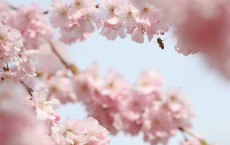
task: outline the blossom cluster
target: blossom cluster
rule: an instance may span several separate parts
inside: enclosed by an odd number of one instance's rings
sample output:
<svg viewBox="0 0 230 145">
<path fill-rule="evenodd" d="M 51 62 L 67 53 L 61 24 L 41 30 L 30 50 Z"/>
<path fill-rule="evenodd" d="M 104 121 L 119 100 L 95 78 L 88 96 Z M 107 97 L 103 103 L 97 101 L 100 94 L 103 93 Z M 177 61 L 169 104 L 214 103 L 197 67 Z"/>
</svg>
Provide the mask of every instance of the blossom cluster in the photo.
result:
<svg viewBox="0 0 230 145">
<path fill-rule="evenodd" d="M 33 63 L 34 61 L 34 56 L 36 53 L 36 51 L 30 50 L 25 50 L 23 43 L 23 39 L 19 31 L 7 25 L 3 22 L 0 22 L 0 71 L 1 69 L 0 74 L 1 82 L 7 79 L 11 79 L 17 82 L 20 81 L 24 81 L 22 82 L 28 83 L 32 77 L 33 78 L 36 75 Z"/>
<path fill-rule="evenodd" d="M 25 49 L 36 49 L 45 41 L 50 41 L 54 32 L 52 27 L 60 29 L 60 40 L 66 43 L 71 43 L 85 40 L 95 29 L 95 27 L 99 30 L 101 35 L 105 36 L 109 40 L 114 40 L 118 37 L 123 38 L 130 34 L 132 40 L 138 43 L 144 43 L 144 37 L 147 36 L 149 41 L 155 36 L 163 35 L 169 28 L 171 25 L 175 37 L 177 40 L 176 51 L 185 55 L 193 54 L 199 52 L 203 52 L 209 63 L 223 73 L 226 77 L 230 78 L 229 55 L 229 47 L 230 30 L 228 26 L 230 23 L 229 0 L 223 0 L 218 1 L 212 0 L 206 0 L 202 1 L 194 0 L 187 1 L 179 0 L 174 0 L 170 1 L 166 0 L 157 1 L 151 0 L 145 0 L 141 1 L 135 0 L 103 0 L 99 1 L 91 0 L 73 0 L 69 1 L 65 0 L 53 0 L 50 8 L 48 11 L 44 11 L 38 6 L 33 4 L 28 7 L 22 6 L 18 8 L 12 7 L 4 2 L 0 2 L 0 17 L 3 22 L 19 30 L 23 36 Z M 50 25 L 44 14 L 49 14 Z"/>
<path fill-rule="evenodd" d="M 24 44 L 27 49 L 37 49 L 43 41 L 48 41 L 52 40 L 52 36 L 54 32 L 53 33 L 53 28 L 51 27 L 46 19 L 45 15 L 44 15 L 42 10 L 38 5 L 34 4 L 33 4 L 28 7 L 23 6 L 19 7 L 17 11 L 14 13 L 13 13 L 8 22 L 12 27 L 18 29 L 21 33 L 23 37 L 24 40 Z"/>
<path fill-rule="evenodd" d="M 93 0 L 84 1 L 82 0 L 74 0 L 67 4 L 66 0 L 58 1 L 58 2 L 54 0 L 53 5 L 56 9 L 51 12 L 51 22 L 55 27 L 59 27 L 61 30 L 61 40 L 67 43 L 84 40 L 88 35 L 94 31 L 94 22 L 100 31 L 100 34 L 104 36 L 109 40 L 115 40 L 117 37 L 124 38 L 128 35 L 131 35 L 132 40 L 138 43 L 143 43 L 145 34 L 150 42 L 155 35 L 163 34 L 168 31 L 170 25 L 172 26 L 174 35 L 177 41 L 177 45 L 175 47 L 178 52 L 187 55 L 202 52 L 205 56 L 210 64 L 222 72 L 226 77 L 230 77 L 229 61 L 230 55 L 229 50 L 230 46 L 229 42 L 230 36 L 230 31 L 229 27 L 230 21 L 229 0 L 223 0 L 217 1 L 213 0 L 209 1 L 209 0 L 202 1 L 194 0 L 187 1 L 179 0 L 168 1 L 168 0 L 157 1 L 145 0 L 141 1 L 135 0 L 126 0 L 122 1 L 116 0 L 101 0 L 98 4 Z M 81 22 L 83 18 L 85 22 Z"/>
<path fill-rule="evenodd" d="M 182 0 L 162 0 L 157 2 L 155 1 L 151 1 L 152 4 L 157 6 L 160 10 L 162 15 L 164 15 L 164 19 L 173 26 L 174 31 L 174 35 L 177 41 L 176 50 L 184 55 L 188 55 L 200 52 L 202 53 L 209 64 L 216 69 L 221 71 L 223 75 L 230 79 L 230 65 L 229 61 L 230 55 L 230 27 L 229 29 L 230 21 L 230 4 L 229 0 L 201 0 L 203 1 L 195 0 L 184 1 Z M 149 3 L 149 0 L 144 0 L 143 3 Z M 133 0 L 134 2 L 138 4 L 137 0 Z M 180 5 L 177 4 L 180 3 Z"/>
<path fill-rule="evenodd" d="M 86 119 L 74 121 L 69 118 L 67 118 L 64 124 L 59 124 L 55 125 L 51 128 L 52 132 L 52 137 L 55 141 L 56 145 L 89 145 L 108 145 L 110 141 L 107 136 L 108 132 L 105 128 L 99 125 L 98 121 L 91 117 Z"/>
<path fill-rule="evenodd" d="M 91 33 L 95 30 L 94 29 L 92 22 L 94 18 L 95 8 L 96 4 L 94 0 L 73 0 L 69 5 L 66 0 L 53 0 L 50 10 L 51 15 L 50 16 L 50 21 L 54 28 L 60 28 L 61 38 L 60 38 L 63 42 L 70 43 L 85 40 L 89 35 Z"/>
<path fill-rule="evenodd" d="M 144 36 L 147 35 L 149 41 L 157 34 L 163 34 L 168 31 L 168 25 L 161 19 L 156 7 L 148 5 L 143 6 L 140 10 L 136 8 L 127 0 L 122 1 L 116 0 L 102 0 L 97 4 L 95 0 L 73 0 L 69 3 L 65 0 L 53 0 L 53 3 L 51 7 L 51 12 L 50 21 L 54 27 L 60 28 L 61 34 L 61 40 L 67 43 L 70 43 L 84 40 L 88 35 L 94 31 L 93 23 L 95 23 L 98 29 L 101 29 L 100 34 L 104 36 L 109 40 L 115 40 L 118 36 L 121 38 L 125 38 L 127 34 L 131 35 L 132 40 L 138 43 L 144 43 Z"/>
<path fill-rule="evenodd" d="M 39 6 L 35 4 L 31 4 L 30 6 L 21 6 L 17 8 L 12 8 L 6 3 L 1 1 L 0 6 L 1 7 L 0 14 L 0 18 L 3 22 L 12 27 L 18 30 L 21 34 L 23 38 L 24 47 L 28 50 L 31 49 L 37 49 L 44 41 L 48 41 L 52 40 L 52 37 L 54 32 L 52 27 L 50 26 L 48 21 L 42 10 Z"/>
<path fill-rule="evenodd" d="M 153 145 L 160 143 L 166 144 L 169 138 L 177 133 L 179 128 L 190 128 L 191 126 L 190 120 L 193 116 L 190 103 L 186 99 L 184 94 L 178 89 L 170 89 L 163 93 L 162 86 L 162 78 L 155 72 L 151 70 L 142 72 L 139 77 L 136 85 L 132 86 L 127 82 L 124 79 L 120 74 L 110 71 L 103 77 L 98 74 L 96 65 L 94 65 L 82 73 L 78 74 L 75 78 L 75 88 L 78 99 L 86 105 L 86 110 L 88 111 L 89 115 L 95 118 L 113 134 L 115 134 L 120 131 L 123 131 L 130 134 L 135 135 L 142 131 L 144 134 L 144 140 L 149 142 Z"/>
<path fill-rule="evenodd" d="M 3 145 L 41 145 L 39 144 L 48 145 L 54 145 L 51 139 L 48 135 L 48 130 L 47 126 L 44 122 L 38 121 L 35 117 L 35 115 L 31 107 L 23 103 L 23 97 L 20 98 L 20 97 L 16 95 L 23 95 L 23 94 L 20 89 L 20 92 L 17 87 L 10 85 L 11 91 L 8 91 L 9 87 L 5 83 L 3 87 L 3 84 L 0 89 L 0 144 Z M 24 96 L 26 96 L 25 93 Z"/>
<path fill-rule="evenodd" d="M 104 36 L 109 40 L 113 40 L 118 37 L 123 38 L 130 34 L 132 40 L 138 43 L 143 43 L 146 35 L 150 42 L 155 35 L 162 35 L 169 30 L 169 25 L 174 25 L 175 35 L 178 40 L 177 51 L 186 55 L 201 51 L 207 53 L 207 58 L 214 62 L 228 73 L 230 69 L 226 63 L 229 56 L 229 37 L 230 32 L 228 27 L 230 23 L 229 14 L 229 2 L 225 0 L 206 0 L 202 1 L 194 0 L 187 1 L 179 0 L 166 1 L 138 0 L 102 0 L 98 3 L 94 0 L 53 0 L 51 7 L 48 11 L 43 11 L 36 3 L 27 7 L 23 6 L 16 8 L 4 2 L 0 2 L 0 79 L 1 83 L 0 92 L 0 144 L 7 145 L 36 145 L 40 144 L 49 145 L 109 145 L 108 133 L 115 134 L 121 131 L 132 135 L 136 135 L 141 132 L 144 134 L 144 140 L 154 145 L 159 143 L 167 144 L 168 140 L 179 131 L 191 129 L 191 120 L 193 116 L 192 108 L 181 89 L 168 89 L 165 93 L 162 88 L 163 82 L 159 74 L 151 70 L 142 72 L 133 86 L 119 74 L 111 70 L 103 77 L 98 72 L 98 66 L 95 64 L 80 73 L 74 66 L 67 63 L 64 50 L 59 50 L 62 44 L 54 42 L 52 38 L 54 31 L 52 27 L 60 29 L 60 41 L 67 43 L 71 43 L 85 40 L 96 28 L 100 30 L 100 34 Z M 73 121 L 68 117 L 63 125 L 59 122 L 60 117 L 56 110 L 59 106 L 71 102 L 82 102 L 91 117 L 81 120 Z M 186 145 L 194 144 L 204 145 L 198 138 L 192 140 L 186 140 L 181 144 Z M 49 14 L 50 25 L 45 14 Z M 202 5 L 206 9 L 199 9 Z M 181 3 L 180 7 L 175 4 Z M 191 24 L 195 27 L 190 28 Z"/>
<path fill-rule="evenodd" d="M 108 138 L 108 131 L 103 127 L 94 119 L 92 117 L 81 120 L 72 121 L 69 117 L 63 125 L 59 122 L 60 116 L 55 112 L 59 104 L 57 100 L 55 102 L 53 99 L 49 100 L 47 95 L 47 91 L 34 91 L 32 96 L 28 95 L 21 85 L 17 84 L 16 86 L 12 81 L 8 81 L 1 85 L 0 92 L 0 145 L 41 145 L 39 144 L 47 145 L 72 145 L 76 144 L 81 145 L 89 144 L 100 145 L 108 145 L 110 141 Z M 11 91 L 8 91 L 10 87 Z"/>
</svg>

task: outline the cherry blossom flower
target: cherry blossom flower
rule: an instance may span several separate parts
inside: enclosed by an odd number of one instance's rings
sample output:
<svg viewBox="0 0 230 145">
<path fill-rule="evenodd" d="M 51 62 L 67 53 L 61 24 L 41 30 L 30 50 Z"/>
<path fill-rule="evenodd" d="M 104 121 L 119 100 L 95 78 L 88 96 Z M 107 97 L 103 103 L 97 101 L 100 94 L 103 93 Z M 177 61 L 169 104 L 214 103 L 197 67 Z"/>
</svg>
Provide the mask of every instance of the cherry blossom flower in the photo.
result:
<svg viewBox="0 0 230 145">
<path fill-rule="evenodd" d="M 108 132 L 106 129 L 99 125 L 97 121 L 91 117 L 83 120 L 78 120 L 74 121 L 69 118 L 67 118 L 67 119 L 63 125 L 60 125 L 58 124 L 52 127 L 52 136 L 57 145 L 68 144 L 76 144 L 83 145 L 87 144 L 102 145 L 107 145 L 109 144 L 109 140 L 107 137 Z"/>
<path fill-rule="evenodd" d="M 153 2 L 153 6 L 154 5 L 159 8 L 162 18 L 172 25 L 174 30 L 174 35 L 177 41 L 176 50 L 184 55 L 188 55 L 197 53 L 201 52 L 211 66 L 216 69 L 220 71 L 225 77 L 229 78 L 228 64 L 229 52 L 230 44 L 229 46 L 230 31 L 229 27 L 230 22 L 229 15 L 230 15 L 229 8 L 229 1 L 225 0 L 216 1 L 214 0 L 209 1 L 209 0 L 200 1 L 196 0 L 187 1 L 179 0 L 171 0 L 173 1 L 161 0 L 163 1 Z M 180 3 L 180 6 L 175 4 Z"/>
<path fill-rule="evenodd" d="M 112 18 L 114 19 L 110 19 L 104 22 L 104 26 L 103 26 L 101 31 L 100 34 L 106 37 L 107 37 L 108 40 L 115 40 L 117 37 L 118 36 L 122 37 L 120 38 L 125 38 L 126 36 L 124 29 L 121 22 L 120 24 L 117 18 Z"/>
<path fill-rule="evenodd" d="M 149 100 L 147 95 L 140 94 L 140 93 L 135 91 L 131 93 L 133 94 L 128 94 L 124 99 L 121 104 L 120 114 L 123 125 L 123 130 L 127 133 L 129 133 L 133 135 L 137 135 L 142 129 L 143 121 L 143 114 L 146 110 L 147 109 L 149 104 Z"/>
<path fill-rule="evenodd" d="M 47 100 L 47 94 L 48 94 L 47 90 L 42 90 L 38 92 L 33 92 L 33 94 L 31 104 L 35 107 L 36 113 L 36 118 L 40 120 L 46 120 L 48 119 L 54 121 L 58 121 L 60 118 L 58 114 L 56 113 L 54 109 L 59 105 L 59 101 L 57 99 Z"/>
<path fill-rule="evenodd" d="M 191 127 L 191 123 L 190 121 L 194 116 L 192 109 L 192 107 L 188 100 L 185 97 L 184 93 L 179 89 L 170 89 L 166 91 L 167 98 L 165 102 L 164 107 L 168 108 L 169 110 L 170 113 L 171 111 L 173 118 L 173 123 L 176 128 L 182 127 L 182 128 L 186 129 Z"/>
<path fill-rule="evenodd" d="M 6 23 L 10 20 L 12 15 L 14 12 L 9 6 L 6 2 L 2 1 L 0 1 L 0 18 L 2 22 Z"/>
<path fill-rule="evenodd" d="M 70 23 L 71 21 L 68 14 L 69 12 L 69 7 L 66 0 L 53 0 L 50 8 L 51 15 L 50 16 L 50 21 L 53 27 L 57 28 L 60 27 L 58 28 L 63 28 L 67 27 Z"/>
<path fill-rule="evenodd" d="M 59 100 L 62 104 L 73 102 L 76 102 L 77 100 L 77 98 L 74 92 L 73 83 L 71 79 L 69 78 L 64 76 L 64 74 L 60 72 L 61 73 L 56 73 L 56 75 L 51 77 L 50 79 L 46 80 L 46 83 L 50 91 L 49 94 L 52 97 L 50 98 L 55 98 Z"/>
<path fill-rule="evenodd" d="M 162 88 L 162 84 L 163 84 L 162 78 L 159 74 L 152 70 L 147 70 L 149 71 L 143 71 L 139 76 L 137 80 L 137 87 L 138 91 L 139 91 L 144 94 L 149 94 L 154 92 L 156 93 L 160 93 Z"/>
<path fill-rule="evenodd" d="M 3 86 L 1 86 L 0 93 L 0 143 L 3 145 L 16 145 L 20 144 L 27 145 L 40 145 L 38 144 L 54 145 L 51 139 L 48 135 L 48 133 L 47 126 L 42 122 L 37 121 L 31 108 L 25 104 L 23 103 L 22 98 L 19 98 L 20 95 L 24 95 L 20 90 L 19 92 L 18 87 L 14 86 L 8 86 L 8 89 L 3 89 Z M 11 91 L 7 91 L 10 87 Z"/>
<path fill-rule="evenodd" d="M 81 17 L 92 13 L 95 12 L 96 6 L 95 8 L 96 4 L 95 0 L 72 0 L 70 6 L 70 14 L 73 19 L 77 19 L 81 18 Z"/>
<path fill-rule="evenodd" d="M 124 38 L 126 37 L 125 32 L 123 27 L 123 23 L 120 22 L 116 15 L 116 10 L 120 5 L 119 1 L 118 0 L 114 0 L 110 1 L 102 0 L 100 6 L 100 16 L 97 23 L 98 28 L 102 27 L 102 29 L 100 33 L 101 34 L 104 36 L 106 36 L 108 40 L 115 40 L 117 36 L 121 36 L 119 37 Z"/>
<path fill-rule="evenodd" d="M 117 108 L 109 107 L 104 106 L 100 104 L 91 104 L 91 106 L 85 106 L 88 108 L 86 108 L 89 115 L 90 116 L 91 116 L 98 120 L 100 124 L 106 128 L 110 133 L 114 135 L 118 133 L 120 131 L 122 131 L 123 127 L 123 122 L 120 122 L 119 117 L 121 116 L 119 116 Z"/>
<path fill-rule="evenodd" d="M 144 118 L 145 118 L 143 126 L 144 135 L 144 139 L 145 141 L 149 141 L 152 145 L 155 145 L 159 143 L 166 144 L 171 136 L 175 133 L 175 130 L 172 130 L 171 127 L 171 123 L 170 118 L 167 113 L 163 110 L 161 108 L 161 104 L 160 102 L 156 102 L 146 113 L 145 111 Z"/>
<path fill-rule="evenodd" d="M 60 40 L 61 40 L 66 43 L 71 43 L 85 40 L 89 35 L 91 33 L 94 31 L 94 27 L 92 24 L 94 17 L 93 13 L 95 12 L 95 1 L 91 0 L 84 1 L 82 0 L 73 0 L 69 3 L 63 0 L 62 1 L 54 0 L 53 0 L 51 8 L 51 13 L 50 20 L 52 25 L 56 28 L 60 28 L 61 35 Z"/>
<path fill-rule="evenodd" d="M 13 15 L 8 23 L 13 27 L 19 30 L 21 33 L 23 37 L 25 46 L 28 49 L 37 49 L 41 43 L 45 40 L 49 41 L 52 37 L 53 30 L 50 26 L 46 20 L 45 16 L 42 12 L 41 8 L 37 5 L 35 4 L 33 4 L 28 7 L 21 6 L 14 15 Z"/>
<path fill-rule="evenodd" d="M 23 47 L 23 40 L 21 35 L 20 32 L 14 29 L 3 23 L 0 23 L 1 28 L 0 29 L 0 38 L 1 36 L 0 45 L 0 55 L 1 59 L 0 61 L 0 65 L 1 73 L 0 71 L 1 80 L 5 81 L 5 79 L 9 78 L 15 81 L 25 81 L 29 80 L 35 76 L 35 71 L 33 62 L 37 61 L 34 59 L 35 55 L 38 52 L 30 50 L 25 50 Z"/>
</svg>

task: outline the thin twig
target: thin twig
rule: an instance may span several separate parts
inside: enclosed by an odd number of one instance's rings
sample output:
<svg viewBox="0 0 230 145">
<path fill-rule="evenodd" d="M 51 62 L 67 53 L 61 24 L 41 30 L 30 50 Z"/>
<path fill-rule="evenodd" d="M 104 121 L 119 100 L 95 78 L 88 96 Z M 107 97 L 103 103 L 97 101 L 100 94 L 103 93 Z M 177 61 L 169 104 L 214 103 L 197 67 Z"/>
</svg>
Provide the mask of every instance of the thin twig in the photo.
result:
<svg viewBox="0 0 230 145">
<path fill-rule="evenodd" d="M 44 15 L 45 13 L 45 15 L 49 13 L 48 11 L 49 10 L 43 12 Z"/>
<path fill-rule="evenodd" d="M 68 64 L 57 51 L 55 47 L 52 42 L 49 42 L 52 52 L 57 56 L 63 65 L 67 68 L 68 68 Z"/>
<path fill-rule="evenodd" d="M 22 81 L 19 82 L 23 85 L 21 86 L 24 86 L 27 91 L 30 95 L 32 98 L 33 89 L 28 86 Z"/>
<path fill-rule="evenodd" d="M 17 9 L 18 11 L 18 8 L 12 5 L 8 4 L 9 8 L 11 8 L 11 9 L 16 11 Z"/>
<path fill-rule="evenodd" d="M 64 59 L 58 52 L 52 42 L 49 41 L 50 46 L 53 53 L 57 56 L 60 61 L 65 67 L 66 69 L 70 70 L 73 74 L 77 74 L 78 73 L 78 69 L 77 68 L 74 64 L 70 64 L 64 60 Z"/>
<path fill-rule="evenodd" d="M 198 139 L 202 145 L 207 145 L 209 144 L 205 141 L 206 140 L 202 138 L 196 134 L 189 130 L 181 128 L 180 126 L 179 128 L 178 128 L 181 132 L 186 133 L 192 137 Z"/>
<path fill-rule="evenodd" d="M 18 9 L 18 8 L 10 4 L 6 4 L 10 7 L 9 8 L 15 11 L 19 10 Z M 47 14 L 49 13 L 47 9 L 46 11 L 41 12 L 46 15 Z"/>
</svg>

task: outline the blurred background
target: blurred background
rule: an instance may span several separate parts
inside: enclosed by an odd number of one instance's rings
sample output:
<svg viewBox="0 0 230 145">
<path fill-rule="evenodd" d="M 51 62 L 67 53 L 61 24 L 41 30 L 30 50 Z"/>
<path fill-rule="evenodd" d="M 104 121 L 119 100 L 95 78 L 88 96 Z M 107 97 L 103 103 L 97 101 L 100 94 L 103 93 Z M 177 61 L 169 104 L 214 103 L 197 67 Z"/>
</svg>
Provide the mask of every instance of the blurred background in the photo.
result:
<svg viewBox="0 0 230 145">
<path fill-rule="evenodd" d="M 156 37 L 150 42 L 146 42 L 143 44 L 138 44 L 132 41 L 130 37 L 123 39 L 117 39 L 114 41 L 109 41 L 104 37 L 98 34 L 100 32 L 94 32 L 86 41 L 69 46 L 68 51 L 70 60 L 76 64 L 81 69 L 85 69 L 94 61 L 98 61 L 100 65 L 100 70 L 103 75 L 107 70 L 111 68 L 124 76 L 130 83 L 134 83 L 138 75 L 142 70 L 149 69 L 153 69 L 160 73 L 164 79 L 164 88 L 166 89 L 170 87 L 179 87 L 186 93 L 188 98 L 193 105 L 196 116 L 193 121 L 194 131 L 196 131 L 210 142 L 214 142 L 220 145 L 230 145 L 230 141 L 229 137 L 230 131 L 230 81 L 225 80 L 225 79 L 213 70 L 209 68 L 199 54 L 187 56 L 184 56 L 176 52 L 174 47 L 175 43 L 171 34 L 169 33 L 163 36 L 165 47 L 164 51 L 160 49 L 156 41 Z M 68 116 L 75 119 L 76 118 L 80 119 L 87 116 L 83 106 L 79 105 L 70 104 L 58 109 L 62 119 L 64 119 Z M 111 145 L 147 145 L 143 140 L 141 135 L 134 137 L 120 133 L 117 136 L 111 137 Z M 7 0 L 12 4 L 16 6 L 21 5 L 28 5 L 33 2 L 38 4 L 46 10 L 51 2 L 51 0 Z M 169 145 L 177 145 L 182 138 L 181 134 L 179 134 L 170 141 Z"/>
</svg>

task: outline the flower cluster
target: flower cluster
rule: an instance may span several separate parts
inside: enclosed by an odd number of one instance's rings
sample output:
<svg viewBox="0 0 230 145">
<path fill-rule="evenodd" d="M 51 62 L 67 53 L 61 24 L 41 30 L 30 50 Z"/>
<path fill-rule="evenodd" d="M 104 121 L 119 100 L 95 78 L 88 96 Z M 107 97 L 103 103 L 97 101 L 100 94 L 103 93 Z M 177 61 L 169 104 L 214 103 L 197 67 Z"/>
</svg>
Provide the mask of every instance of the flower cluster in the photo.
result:
<svg viewBox="0 0 230 145">
<path fill-rule="evenodd" d="M 32 97 L 28 103 L 26 92 L 22 89 L 20 85 L 12 85 L 10 81 L 4 84 L 0 89 L 0 129 L 0 144 L 5 145 L 41 145 L 39 144 L 48 145 L 72 145 L 76 144 L 81 145 L 89 144 L 100 145 L 108 145 L 110 141 L 108 138 L 108 131 L 104 127 L 100 126 L 96 120 L 91 117 L 83 120 L 79 120 L 73 121 L 68 118 L 67 119 L 64 125 L 63 125 L 58 122 L 59 116 L 58 118 L 56 114 L 54 117 L 54 112 L 53 107 L 55 107 L 54 101 L 47 101 L 43 98 L 47 97 L 46 91 L 42 91 L 34 92 Z M 37 119 L 35 117 L 34 110 L 35 108 Z M 7 91 L 10 87 L 12 91 Z M 23 97 L 18 97 L 19 94 Z"/>
<path fill-rule="evenodd" d="M 100 34 L 104 36 L 109 40 L 115 40 L 118 36 L 121 38 L 125 38 L 126 34 L 130 34 L 133 41 L 140 43 L 144 43 L 144 36 L 147 35 L 150 42 L 155 34 L 163 34 L 168 31 L 168 25 L 161 19 L 157 9 L 151 5 L 146 5 L 138 9 L 133 6 L 128 0 L 123 1 L 115 0 L 103 0 L 98 4 L 93 0 L 89 0 L 85 1 L 81 0 L 72 0 L 69 5 L 65 0 L 54 0 L 52 6 L 50 20 L 53 26 L 61 29 L 61 40 L 67 43 L 71 43 L 77 41 L 81 41 L 85 39 L 88 35 L 94 31 L 94 27 L 92 22 L 96 23 L 98 29 L 101 29 Z"/>
<path fill-rule="evenodd" d="M 36 114 L 36 118 L 39 120 L 45 120 L 58 121 L 60 120 L 60 116 L 56 113 L 54 109 L 56 109 L 59 105 L 59 101 L 56 99 L 49 100 L 47 99 L 48 95 L 48 90 L 39 90 L 41 91 L 33 92 L 33 93 L 30 103 L 35 109 Z"/>
<path fill-rule="evenodd" d="M 63 42 L 70 43 L 78 41 L 82 41 L 86 39 L 89 35 L 91 33 L 94 31 L 94 26 L 93 28 L 92 22 L 94 18 L 93 13 L 94 13 L 96 8 L 95 9 L 96 4 L 94 0 L 71 0 L 70 4 L 68 4 L 66 0 L 53 0 L 53 2 L 50 9 L 51 14 L 50 17 L 51 24 L 56 28 L 60 28 L 61 36 L 61 38 L 60 38 Z"/>
<path fill-rule="evenodd" d="M 47 76 L 44 78 L 45 80 L 46 85 L 48 88 L 50 92 L 49 91 L 49 95 L 51 98 L 55 98 L 57 99 L 63 104 L 65 104 L 71 102 L 76 102 L 77 100 L 76 94 L 74 92 L 73 81 L 72 79 L 65 76 L 65 73 L 61 72 L 57 72 L 56 74 L 52 76 L 52 75 Z"/>
<path fill-rule="evenodd" d="M 51 27 L 46 19 L 45 15 L 43 14 L 42 10 L 38 5 L 34 4 L 31 5 L 27 7 L 23 6 L 22 6 L 17 9 L 18 10 L 14 12 L 7 23 L 14 28 L 18 29 L 21 33 L 23 38 L 25 47 L 28 49 L 37 49 L 40 45 L 42 43 L 45 41 L 50 41 L 52 38 L 53 28 Z"/>
<path fill-rule="evenodd" d="M 16 91 L 18 87 L 14 87 L 10 86 L 11 91 L 8 91 L 9 87 L 7 87 L 1 86 L 0 91 L 0 144 L 3 145 L 42 145 L 40 144 L 47 145 L 54 145 L 52 140 L 48 135 L 48 129 L 45 123 L 40 121 L 36 120 L 33 110 L 27 105 L 26 106 L 23 102 L 23 97 L 17 95 L 23 95 L 23 93 L 19 93 L 19 91 Z"/>
<path fill-rule="evenodd" d="M 96 65 L 94 65 L 84 72 L 79 74 L 75 77 L 75 85 L 76 93 L 79 98 L 78 99 L 84 103 L 89 114 L 95 118 L 113 134 L 115 134 L 120 131 L 123 131 L 130 134 L 135 135 L 142 131 L 143 131 L 145 141 L 151 142 L 152 145 L 155 145 L 159 143 L 167 143 L 168 139 L 176 133 L 179 128 L 191 128 L 190 120 L 193 116 L 190 105 L 185 98 L 185 96 L 179 89 L 170 89 L 164 94 L 162 90 L 162 79 L 155 71 L 146 71 L 141 74 L 135 86 L 133 87 L 122 78 L 122 76 L 114 72 L 110 71 L 103 78 L 98 74 Z"/>
<path fill-rule="evenodd" d="M 102 29 L 100 33 L 104 36 L 105 36 L 110 40 L 114 40 L 118 35 L 122 38 L 124 38 L 127 34 L 131 35 L 132 40 L 138 43 L 143 43 L 144 41 L 144 37 L 146 34 L 150 42 L 154 35 L 163 34 L 168 31 L 168 25 L 161 19 L 157 8 L 152 5 L 142 5 L 142 7 L 139 7 L 132 5 L 132 3 L 128 0 L 121 1 L 117 0 L 110 0 L 112 1 L 102 0 L 100 6 L 101 11 L 100 12 L 103 17 L 102 17 L 98 23 L 102 25 Z"/>
<path fill-rule="evenodd" d="M 57 145 L 92 145 L 108 145 L 110 141 L 107 137 L 108 131 L 103 127 L 99 125 L 98 121 L 93 118 L 90 117 L 90 118 L 79 120 L 74 121 L 69 118 L 67 118 L 64 124 L 57 124 L 52 127 L 52 137 L 56 144 Z"/>
<path fill-rule="evenodd" d="M 170 138 L 179 131 L 184 131 L 191 128 L 191 120 L 193 116 L 191 105 L 186 99 L 184 94 L 178 89 L 168 89 L 165 93 L 162 88 L 163 82 L 159 74 L 151 70 L 145 71 L 140 74 L 135 85 L 131 85 L 119 74 L 111 70 L 103 77 L 99 75 L 96 63 L 83 72 L 78 72 L 77 68 L 66 61 L 64 51 L 55 48 L 61 47 L 59 43 L 54 43 L 52 39 L 53 28 L 60 28 L 60 40 L 66 43 L 71 43 L 85 40 L 94 30 L 94 23 L 99 30 L 101 34 L 109 40 L 114 40 L 118 37 L 123 38 L 130 34 L 132 40 L 138 43 L 143 43 L 146 35 L 150 42 L 155 35 L 162 35 L 168 31 L 169 25 L 174 25 L 175 35 L 178 40 L 177 47 L 178 52 L 188 55 L 200 51 L 205 53 L 208 59 L 226 72 L 230 74 L 229 64 L 230 30 L 229 7 L 229 0 L 205 0 L 201 1 L 197 0 L 186 1 L 182 0 L 161 1 L 145 0 L 102 0 L 98 3 L 94 0 L 53 0 L 51 7 L 48 11 L 44 11 L 38 6 L 33 4 L 28 7 L 21 6 L 17 8 L 0 1 L 0 79 L 1 83 L 0 92 L 0 144 L 7 145 L 36 145 L 40 144 L 49 145 L 109 145 L 107 128 L 113 135 L 121 131 L 132 135 L 136 135 L 141 132 L 144 136 L 144 140 L 154 145 L 159 143 L 166 144 Z M 59 122 L 60 118 L 56 110 L 59 105 L 77 101 L 83 102 L 90 117 L 86 119 L 73 121 L 68 117 L 63 125 Z M 208 144 L 197 137 L 192 140 L 185 140 L 181 145 L 189 145 L 194 144 L 201 145 Z M 35 56 L 39 51 L 38 64 L 34 68 Z M 45 14 L 49 14 L 50 26 Z M 5 89 L 4 85 L 11 86 Z"/>
<path fill-rule="evenodd" d="M 30 79 L 36 75 L 33 63 L 34 54 L 36 54 L 36 51 L 30 50 L 25 50 L 23 46 L 23 39 L 19 31 L 10 27 L 3 22 L 1 22 L 0 25 L 0 68 L 1 72 L 0 73 L 1 81 L 3 81 L 6 79 L 11 79 L 15 81 L 24 81 L 25 83 L 29 81 Z"/>
<path fill-rule="evenodd" d="M 209 64 L 214 67 L 221 71 L 229 80 L 230 76 L 230 67 L 229 63 L 230 53 L 230 42 L 229 44 L 230 36 L 230 27 L 229 29 L 230 21 L 230 13 L 229 9 L 230 3 L 228 0 L 218 0 L 220 1 L 212 0 L 201 0 L 203 1 L 195 0 L 184 1 L 182 0 L 173 0 L 169 1 L 167 0 L 163 0 L 159 2 L 154 2 L 154 6 L 156 4 L 161 11 L 161 15 L 164 15 L 167 22 L 171 24 L 174 28 L 174 35 L 177 40 L 176 50 L 184 55 L 188 55 L 200 52 L 207 58 Z M 180 5 L 177 4 L 180 3 Z"/>
</svg>

